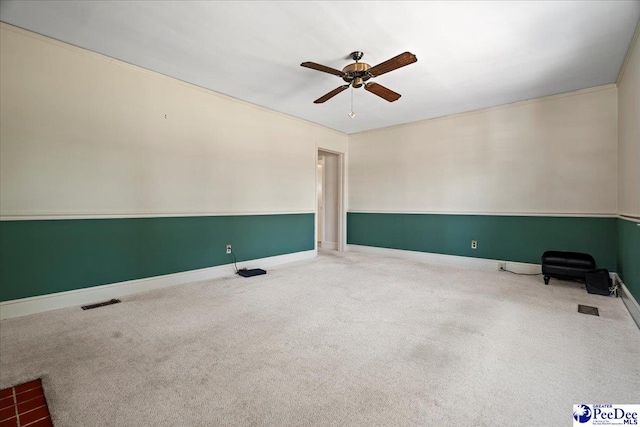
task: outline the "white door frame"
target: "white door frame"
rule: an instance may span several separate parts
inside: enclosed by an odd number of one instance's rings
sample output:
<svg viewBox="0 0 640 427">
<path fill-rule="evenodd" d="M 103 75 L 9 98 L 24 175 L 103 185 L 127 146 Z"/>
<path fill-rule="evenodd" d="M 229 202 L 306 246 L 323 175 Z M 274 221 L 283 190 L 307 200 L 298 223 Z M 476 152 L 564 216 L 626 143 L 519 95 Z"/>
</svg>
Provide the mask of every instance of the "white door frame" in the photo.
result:
<svg viewBox="0 0 640 427">
<path fill-rule="evenodd" d="M 322 155 L 320 152 L 324 152 L 334 154 L 338 156 L 338 243 L 337 250 L 341 252 L 346 250 L 346 219 L 345 204 L 344 200 L 346 196 L 346 188 L 345 184 L 346 178 L 346 159 L 345 161 L 346 153 L 324 148 L 316 144 L 316 150 L 314 158 L 314 167 L 316 179 L 314 190 L 315 210 L 316 214 L 315 231 L 315 249 L 318 249 L 317 245 L 318 239 L 317 233 L 318 227 L 317 223 L 318 219 L 317 184 L 317 171 L 318 157 Z M 323 201 L 325 196 L 324 187 L 324 181 L 323 184 Z M 323 166 L 323 180 L 325 175 Z M 323 207 L 326 209 L 326 202 Z"/>
<path fill-rule="evenodd" d="M 325 163 L 324 165 L 325 156 L 318 154 L 317 164 L 322 167 L 321 174 L 322 185 L 321 186 L 321 200 L 322 208 L 321 213 L 317 204 L 318 202 L 318 197 L 316 197 L 316 212 L 317 216 L 316 227 L 316 232 L 320 231 L 322 234 L 317 236 L 316 240 L 316 244 L 319 244 L 321 247 L 324 240 L 324 233 L 325 229 L 324 216 L 324 211 L 326 203 L 325 186 L 326 188 L 325 169 Z M 318 179 L 316 175 L 316 187 L 317 189 Z"/>
</svg>

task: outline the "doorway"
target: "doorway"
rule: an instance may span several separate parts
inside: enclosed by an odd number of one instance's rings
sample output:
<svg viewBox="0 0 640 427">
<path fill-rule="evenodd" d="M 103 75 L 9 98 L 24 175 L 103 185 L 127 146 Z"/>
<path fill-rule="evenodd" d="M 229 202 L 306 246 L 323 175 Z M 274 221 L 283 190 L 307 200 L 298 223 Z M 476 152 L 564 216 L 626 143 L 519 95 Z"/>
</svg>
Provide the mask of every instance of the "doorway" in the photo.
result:
<svg viewBox="0 0 640 427">
<path fill-rule="evenodd" d="M 341 174 L 342 162 L 341 155 L 318 149 L 317 171 L 317 247 L 327 250 L 340 250 L 341 228 L 340 216 L 342 192 L 341 184 L 342 172 Z"/>
</svg>

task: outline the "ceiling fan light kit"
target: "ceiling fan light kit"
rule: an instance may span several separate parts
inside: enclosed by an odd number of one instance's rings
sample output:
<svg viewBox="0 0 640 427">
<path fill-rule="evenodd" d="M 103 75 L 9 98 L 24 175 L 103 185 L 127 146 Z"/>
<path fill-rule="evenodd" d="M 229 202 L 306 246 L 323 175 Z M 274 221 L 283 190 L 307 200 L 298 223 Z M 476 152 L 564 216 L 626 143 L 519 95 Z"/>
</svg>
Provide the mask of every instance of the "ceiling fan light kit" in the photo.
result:
<svg viewBox="0 0 640 427">
<path fill-rule="evenodd" d="M 368 82 L 370 79 L 411 64 L 417 61 L 417 57 L 413 54 L 409 52 L 405 52 L 384 62 L 372 67 L 368 64 L 363 62 L 359 62 L 363 56 L 363 52 L 357 51 L 351 53 L 351 57 L 355 62 L 346 66 L 341 70 L 336 69 L 312 62 L 303 62 L 301 66 L 341 77 L 347 84 L 339 87 L 326 94 L 314 101 L 315 104 L 323 103 L 350 87 L 355 88 L 363 87 L 368 91 L 390 102 L 394 102 L 401 97 L 401 95 L 377 83 L 372 82 Z M 352 119 L 355 115 L 352 109 L 349 115 Z"/>
</svg>

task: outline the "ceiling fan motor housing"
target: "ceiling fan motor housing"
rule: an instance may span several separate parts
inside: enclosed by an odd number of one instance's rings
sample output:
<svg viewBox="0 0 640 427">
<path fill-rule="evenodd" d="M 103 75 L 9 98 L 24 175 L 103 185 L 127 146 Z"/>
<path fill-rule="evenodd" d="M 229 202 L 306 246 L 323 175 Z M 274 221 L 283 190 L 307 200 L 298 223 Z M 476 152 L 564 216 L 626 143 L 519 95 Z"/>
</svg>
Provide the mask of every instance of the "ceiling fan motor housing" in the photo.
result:
<svg viewBox="0 0 640 427">
<path fill-rule="evenodd" d="M 353 88 L 358 88 L 362 86 L 365 82 L 371 78 L 371 75 L 367 72 L 371 67 L 369 64 L 361 62 L 356 62 L 346 66 L 342 70 L 345 74 L 343 80 L 348 83 L 352 83 Z"/>
</svg>

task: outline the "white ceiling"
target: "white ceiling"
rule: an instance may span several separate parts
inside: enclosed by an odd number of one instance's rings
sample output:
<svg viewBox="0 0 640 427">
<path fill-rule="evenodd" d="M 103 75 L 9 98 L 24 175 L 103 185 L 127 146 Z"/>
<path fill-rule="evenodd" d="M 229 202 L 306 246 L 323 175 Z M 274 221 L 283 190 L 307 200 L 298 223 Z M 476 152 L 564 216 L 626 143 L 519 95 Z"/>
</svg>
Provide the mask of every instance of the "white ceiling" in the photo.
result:
<svg viewBox="0 0 640 427">
<path fill-rule="evenodd" d="M 640 1 L 528 2 L 283 2 L 57 1 L 1 1 L 0 20 L 81 47 L 259 105 L 332 128 L 347 134 L 611 83 L 615 82 L 640 16 Z M 417 55 L 418 62 L 374 79 L 403 96 L 391 104 L 361 88 L 354 91 L 355 119 L 350 119 L 350 89 L 321 105 L 311 103 L 318 97 L 345 83 L 338 77 L 300 67 L 299 63 L 310 61 L 341 69 L 351 61 L 346 56 L 357 49 L 365 53 L 363 61 L 375 65 L 407 50 Z"/>
</svg>

